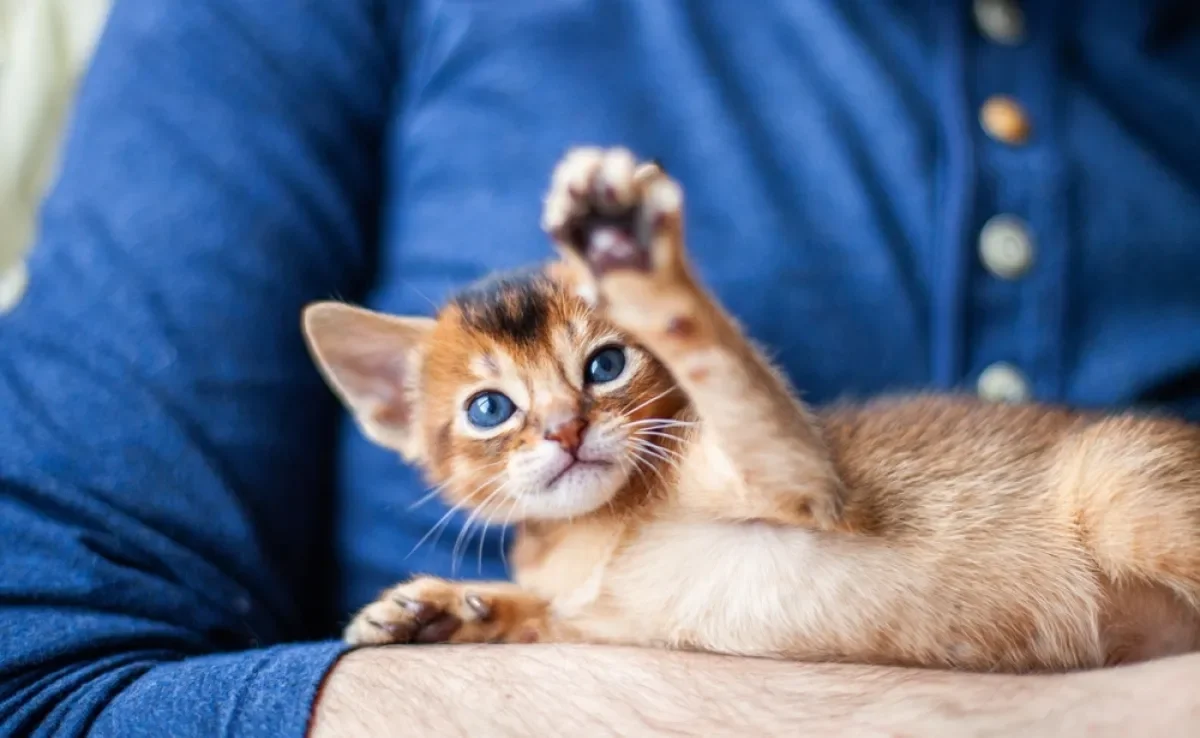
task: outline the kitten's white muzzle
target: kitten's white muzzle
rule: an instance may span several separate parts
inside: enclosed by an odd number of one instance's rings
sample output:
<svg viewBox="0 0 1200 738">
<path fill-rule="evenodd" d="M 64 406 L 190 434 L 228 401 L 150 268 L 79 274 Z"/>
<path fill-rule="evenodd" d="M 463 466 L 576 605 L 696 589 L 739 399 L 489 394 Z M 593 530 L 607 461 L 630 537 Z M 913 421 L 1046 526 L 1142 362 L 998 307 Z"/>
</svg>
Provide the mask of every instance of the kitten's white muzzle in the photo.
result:
<svg viewBox="0 0 1200 738">
<path fill-rule="evenodd" d="M 550 440 L 540 443 L 510 462 L 508 472 L 511 482 L 508 486 L 510 493 L 519 503 L 520 517 L 532 519 L 554 519 L 575 517 L 593 511 L 610 501 L 626 482 L 626 473 L 619 461 L 620 446 L 613 443 L 608 434 L 597 428 L 588 428 L 575 456 Z"/>
</svg>

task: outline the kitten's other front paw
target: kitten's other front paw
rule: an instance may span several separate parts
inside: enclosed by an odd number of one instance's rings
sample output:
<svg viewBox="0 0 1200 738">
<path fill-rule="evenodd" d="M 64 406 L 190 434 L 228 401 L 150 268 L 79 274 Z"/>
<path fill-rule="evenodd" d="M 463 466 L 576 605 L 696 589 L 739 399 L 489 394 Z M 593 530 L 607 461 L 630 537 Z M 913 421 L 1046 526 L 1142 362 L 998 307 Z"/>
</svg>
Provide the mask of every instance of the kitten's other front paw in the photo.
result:
<svg viewBox="0 0 1200 738">
<path fill-rule="evenodd" d="M 492 606 L 488 597 L 468 590 L 465 584 L 424 577 L 394 587 L 358 613 L 344 631 L 343 637 L 346 642 L 355 646 L 416 643 L 483 642 L 487 623 L 493 616 Z"/>
</svg>

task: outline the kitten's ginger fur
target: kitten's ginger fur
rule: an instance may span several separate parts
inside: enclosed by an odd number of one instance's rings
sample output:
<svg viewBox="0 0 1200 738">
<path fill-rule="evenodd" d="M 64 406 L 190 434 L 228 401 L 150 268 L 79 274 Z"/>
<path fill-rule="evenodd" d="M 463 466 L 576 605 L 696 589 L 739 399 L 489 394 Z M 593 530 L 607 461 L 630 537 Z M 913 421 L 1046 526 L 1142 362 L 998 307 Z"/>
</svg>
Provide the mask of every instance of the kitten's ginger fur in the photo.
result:
<svg viewBox="0 0 1200 738">
<path fill-rule="evenodd" d="M 304 328 L 317 363 L 367 435 L 421 466 L 446 497 L 494 520 L 518 520 L 513 583 L 457 582 L 421 577 L 390 589 L 356 616 L 344 634 L 351 643 L 560 641 L 650 645 L 772 657 L 1003 671 L 1062 670 L 1137 660 L 1197 649 L 1200 633 L 1200 429 L 1173 420 L 982 403 L 964 398 L 916 397 L 812 413 L 696 279 L 685 257 L 680 187 L 654 164 L 636 165 L 628 151 L 586 148 L 571 151 L 555 171 L 542 222 L 563 256 L 540 276 L 503 278 L 470 290 L 431 319 L 389 317 L 329 302 L 307 308 Z M 624 380 L 588 386 L 579 376 L 591 353 L 607 343 L 628 346 Z M 463 410 L 481 388 L 511 397 L 513 415 L 493 430 L 474 428 Z"/>
</svg>

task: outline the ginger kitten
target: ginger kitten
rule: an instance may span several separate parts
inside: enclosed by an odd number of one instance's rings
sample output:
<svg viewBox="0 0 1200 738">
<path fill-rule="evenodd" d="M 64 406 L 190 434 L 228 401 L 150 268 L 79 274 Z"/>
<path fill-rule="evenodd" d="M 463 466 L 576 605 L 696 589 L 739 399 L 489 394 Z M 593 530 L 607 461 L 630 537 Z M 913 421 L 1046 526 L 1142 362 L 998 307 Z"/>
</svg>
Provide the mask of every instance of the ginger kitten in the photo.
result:
<svg viewBox="0 0 1200 738">
<path fill-rule="evenodd" d="M 572 150 L 554 173 L 542 220 L 563 258 L 542 269 L 491 278 L 458 295 L 434 319 L 390 317 L 335 303 L 312 304 L 304 313 L 304 330 L 319 367 L 367 436 L 421 467 L 447 500 L 518 527 L 512 583 L 451 582 L 422 576 L 388 590 L 353 619 L 344 636 L 356 645 L 414 642 L 581 642 L 661 646 L 770 657 L 1002 671 L 1057 670 L 1098 666 L 1194 650 L 1200 636 L 1200 429 L 1173 420 L 1077 413 L 1047 407 L 990 405 L 963 398 L 926 396 L 811 412 L 692 274 L 684 249 L 681 188 L 660 169 L 619 149 Z"/>
</svg>

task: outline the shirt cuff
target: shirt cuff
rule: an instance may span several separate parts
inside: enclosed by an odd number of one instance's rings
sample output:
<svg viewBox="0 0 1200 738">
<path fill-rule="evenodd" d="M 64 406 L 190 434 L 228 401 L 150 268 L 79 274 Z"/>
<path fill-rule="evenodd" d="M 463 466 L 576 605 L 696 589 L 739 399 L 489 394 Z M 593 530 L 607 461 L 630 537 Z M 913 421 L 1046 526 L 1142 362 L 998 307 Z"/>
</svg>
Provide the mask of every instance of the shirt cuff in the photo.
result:
<svg viewBox="0 0 1200 738">
<path fill-rule="evenodd" d="M 250 651 L 192 658 L 152 668 L 119 693 L 99 715 L 89 734 L 95 736 L 157 736 L 174 736 L 178 738 L 225 736 L 257 738 L 302 738 L 306 735 L 316 695 L 326 674 L 348 647 L 339 641 L 285 645 Z"/>
</svg>

